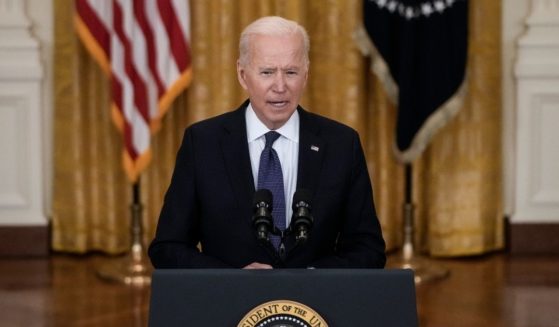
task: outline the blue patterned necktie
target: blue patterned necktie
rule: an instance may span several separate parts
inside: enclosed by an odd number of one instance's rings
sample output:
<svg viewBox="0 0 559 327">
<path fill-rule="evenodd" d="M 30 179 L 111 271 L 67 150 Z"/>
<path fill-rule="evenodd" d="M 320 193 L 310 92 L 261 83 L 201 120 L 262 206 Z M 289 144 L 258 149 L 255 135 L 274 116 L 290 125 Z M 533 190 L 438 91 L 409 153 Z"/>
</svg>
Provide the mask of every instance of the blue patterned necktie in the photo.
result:
<svg viewBox="0 0 559 327">
<path fill-rule="evenodd" d="M 267 189 L 271 191 L 273 195 L 273 205 L 272 216 L 274 221 L 274 225 L 279 229 L 284 231 L 286 227 L 285 202 L 283 176 L 281 166 L 277 152 L 272 147 L 273 143 L 279 138 L 280 134 L 274 131 L 271 131 L 265 134 L 266 144 L 261 154 L 258 175 L 257 189 Z M 270 235 L 270 239 L 275 248 L 278 249 L 280 242 L 280 236 Z"/>
</svg>

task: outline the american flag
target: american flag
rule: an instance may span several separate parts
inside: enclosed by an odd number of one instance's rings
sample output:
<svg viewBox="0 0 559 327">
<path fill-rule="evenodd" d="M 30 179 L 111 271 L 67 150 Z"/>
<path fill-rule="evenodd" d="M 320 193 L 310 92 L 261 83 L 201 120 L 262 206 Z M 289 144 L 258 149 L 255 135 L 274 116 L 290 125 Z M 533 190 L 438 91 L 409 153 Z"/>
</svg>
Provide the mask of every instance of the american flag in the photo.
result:
<svg viewBox="0 0 559 327">
<path fill-rule="evenodd" d="M 111 113 L 114 122 L 122 133 L 124 142 L 123 163 L 127 176 L 131 182 L 136 182 L 141 171 L 146 168 L 151 159 L 150 142 L 151 135 L 159 129 L 162 117 L 174 99 L 190 82 L 192 76 L 190 42 L 190 17 L 188 0 L 75 0 L 75 27 L 80 38 L 90 53 L 110 78 L 112 93 Z"/>
</svg>

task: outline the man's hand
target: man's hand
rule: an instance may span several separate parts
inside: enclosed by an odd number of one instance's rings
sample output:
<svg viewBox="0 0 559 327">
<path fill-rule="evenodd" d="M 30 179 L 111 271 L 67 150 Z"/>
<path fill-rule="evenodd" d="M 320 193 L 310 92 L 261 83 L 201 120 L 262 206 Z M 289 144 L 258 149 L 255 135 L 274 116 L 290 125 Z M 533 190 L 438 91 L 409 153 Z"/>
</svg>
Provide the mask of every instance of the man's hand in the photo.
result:
<svg viewBox="0 0 559 327">
<path fill-rule="evenodd" d="M 252 263 L 244 267 L 243 269 L 273 269 L 273 267 L 271 265 L 255 262 Z"/>
</svg>

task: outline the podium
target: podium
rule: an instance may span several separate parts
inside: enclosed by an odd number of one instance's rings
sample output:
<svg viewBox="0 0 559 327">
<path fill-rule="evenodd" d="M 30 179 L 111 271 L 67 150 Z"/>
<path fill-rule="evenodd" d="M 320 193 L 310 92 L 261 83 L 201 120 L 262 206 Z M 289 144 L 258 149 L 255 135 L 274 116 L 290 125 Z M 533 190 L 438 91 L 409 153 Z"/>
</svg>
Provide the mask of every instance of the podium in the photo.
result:
<svg viewBox="0 0 559 327">
<path fill-rule="evenodd" d="M 289 269 L 267 270 L 215 269 L 163 269 L 154 271 L 152 278 L 150 306 L 149 311 L 149 327 L 166 326 L 251 327 L 298 326 L 329 327 L 364 326 L 418 326 L 413 270 L 401 269 L 386 270 L 374 269 Z"/>
</svg>

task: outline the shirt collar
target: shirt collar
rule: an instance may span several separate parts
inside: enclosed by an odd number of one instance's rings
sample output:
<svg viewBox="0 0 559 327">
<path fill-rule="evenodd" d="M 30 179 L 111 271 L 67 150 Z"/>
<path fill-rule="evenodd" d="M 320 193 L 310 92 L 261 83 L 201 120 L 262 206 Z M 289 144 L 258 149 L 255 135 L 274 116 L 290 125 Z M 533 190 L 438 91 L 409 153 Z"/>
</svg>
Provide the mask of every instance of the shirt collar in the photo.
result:
<svg viewBox="0 0 559 327">
<path fill-rule="evenodd" d="M 249 143 L 261 137 L 265 134 L 271 130 L 263 124 L 256 115 L 253 108 L 249 102 L 245 115 L 247 131 L 247 138 Z M 299 114 L 296 109 L 287 122 L 281 127 L 275 131 L 290 140 L 297 143 L 299 142 Z"/>
</svg>

